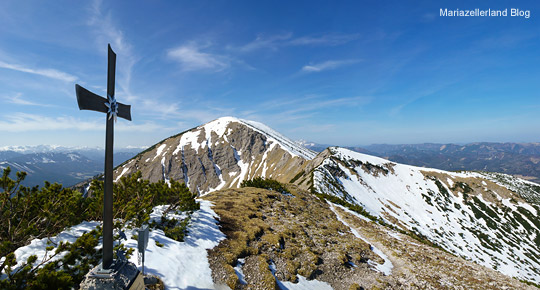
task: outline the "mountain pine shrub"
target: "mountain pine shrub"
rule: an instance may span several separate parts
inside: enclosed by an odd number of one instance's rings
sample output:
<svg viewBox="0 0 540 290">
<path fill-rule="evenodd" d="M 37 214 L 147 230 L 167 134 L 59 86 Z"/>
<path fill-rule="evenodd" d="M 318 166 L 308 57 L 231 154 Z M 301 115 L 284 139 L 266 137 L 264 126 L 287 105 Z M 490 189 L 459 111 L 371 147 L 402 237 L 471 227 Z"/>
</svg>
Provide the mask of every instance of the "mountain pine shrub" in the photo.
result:
<svg viewBox="0 0 540 290">
<path fill-rule="evenodd" d="M 241 183 L 241 187 L 250 187 L 261 188 L 275 191 L 283 194 L 288 193 L 289 193 L 286 187 L 281 183 L 273 179 L 266 179 L 262 177 L 257 177 L 250 180 L 245 180 Z"/>
<path fill-rule="evenodd" d="M 92 196 L 86 198 L 79 192 L 56 183 L 45 182 L 45 186 L 41 188 L 37 186 L 30 188 L 20 185 L 27 173 L 17 171 L 15 180 L 10 178 L 11 168 L 5 168 L 0 179 L 0 249 L 0 257 L 5 257 L 0 264 L 0 275 L 5 275 L 0 282 L 0 289 L 70 289 L 77 288 L 87 272 L 100 262 L 102 256 L 101 249 L 96 250 L 103 232 L 100 227 L 82 235 L 74 243 L 62 242 L 47 247 L 48 254 L 44 260 L 38 261 L 37 256 L 31 256 L 21 266 L 17 266 L 14 250 L 27 244 L 33 239 L 54 236 L 66 228 L 79 224 L 86 220 L 101 220 L 103 207 L 103 181 L 94 180 L 91 186 Z M 116 228 L 129 227 L 136 228 L 149 221 L 152 208 L 158 205 L 169 205 L 165 213 L 178 210 L 188 212 L 188 217 L 183 221 L 169 224 L 167 230 L 172 238 L 179 240 L 184 239 L 189 221 L 189 213 L 201 207 L 195 197 L 184 184 L 171 180 L 169 184 L 162 181 L 154 183 L 141 179 L 141 173 L 137 172 L 131 176 L 123 177 L 114 186 L 113 205 Z M 128 256 L 134 251 L 117 244 L 114 250 L 123 249 Z"/>
</svg>

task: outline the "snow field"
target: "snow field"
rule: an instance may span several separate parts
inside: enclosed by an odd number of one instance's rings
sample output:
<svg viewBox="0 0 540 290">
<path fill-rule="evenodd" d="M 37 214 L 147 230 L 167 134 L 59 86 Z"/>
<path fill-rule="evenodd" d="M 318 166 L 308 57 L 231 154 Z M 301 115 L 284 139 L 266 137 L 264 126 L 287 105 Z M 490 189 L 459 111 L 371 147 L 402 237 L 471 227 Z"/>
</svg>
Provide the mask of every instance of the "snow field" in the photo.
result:
<svg viewBox="0 0 540 290">
<path fill-rule="evenodd" d="M 392 263 L 386 254 L 385 254 L 379 249 L 375 247 L 355 229 L 348 224 L 338 213 L 335 208 L 338 207 L 348 212 L 352 212 L 351 211 L 339 205 L 328 202 L 332 211 L 335 213 L 338 220 L 350 229 L 354 236 L 362 240 L 370 245 L 372 251 L 379 256 L 384 260 L 384 264 L 379 264 L 370 260 L 367 262 L 372 266 L 378 271 L 386 275 L 391 275 L 393 267 L 394 267 Z M 355 216 L 359 216 L 356 214 L 355 212 Z"/>
<path fill-rule="evenodd" d="M 199 200 L 201 208 L 192 214 L 187 236 L 184 242 L 179 242 L 166 237 L 162 230 L 155 229 L 150 231 L 148 246 L 145 253 L 145 273 L 153 274 L 160 277 L 164 282 L 167 289 L 215 289 L 212 279 L 206 250 L 217 246 L 221 240 L 225 239 L 225 235 L 220 231 L 215 219 L 216 215 L 211 208 L 211 201 Z M 29 245 L 19 248 L 15 252 L 19 267 L 31 255 L 38 255 L 36 265 L 55 251 L 46 252 L 48 238 L 32 240 Z M 93 221 L 82 223 L 67 229 L 50 240 L 56 244 L 62 241 L 74 242 L 83 234 L 96 228 L 101 223 Z M 142 264 L 138 264 L 137 241 L 131 238 L 134 233 L 130 230 L 124 229 L 128 241 L 122 241 L 127 248 L 134 248 L 135 250 L 129 261 L 138 266 L 139 270 L 142 270 Z M 160 219 L 167 206 L 156 206 L 151 215 L 151 220 Z M 185 214 L 178 214 L 170 213 L 167 217 L 181 219 L 186 218 Z M 61 253 L 53 259 L 62 257 Z M 161 243 L 162 247 L 158 246 L 156 242 Z"/>
<path fill-rule="evenodd" d="M 409 229 L 414 229 L 442 247 L 458 255 L 495 269 L 507 275 L 540 282 L 540 275 L 536 270 L 540 265 L 530 257 L 530 252 L 534 251 L 534 245 L 527 242 L 517 242 L 516 237 L 528 237 L 527 230 L 519 222 L 509 235 L 503 231 L 506 227 L 499 226 L 495 228 L 487 224 L 488 220 L 478 217 L 478 211 L 483 211 L 477 204 L 482 204 L 496 212 L 500 219 L 497 223 L 501 225 L 511 224 L 513 216 L 505 214 L 479 195 L 475 197 L 478 203 L 469 197 L 466 202 L 462 193 L 455 196 L 444 182 L 437 183 L 428 177 L 430 172 L 439 173 L 449 176 L 448 183 L 453 185 L 456 177 L 486 178 L 485 174 L 473 172 L 462 172 L 458 173 L 398 164 L 379 158 L 340 148 L 330 148 L 333 154 L 340 162 L 328 157 L 314 172 L 315 187 L 322 192 L 339 194 L 342 190 L 373 215 L 381 217 L 388 222 L 387 215 L 394 217 Z M 529 211 L 533 216 L 538 212 L 529 204 L 520 202 L 515 204 L 499 196 L 499 200 L 514 213 L 520 208 Z M 359 161 L 363 164 L 369 163 L 376 166 L 391 167 L 394 173 L 390 171 L 386 174 L 367 172 L 354 161 Z M 493 248 L 486 246 L 486 242 L 501 242 Z M 341 174 L 333 175 L 330 170 L 339 169 Z M 449 194 L 443 194 L 439 186 L 445 189 Z M 523 214 L 522 219 L 534 224 Z M 477 208 L 472 208 L 471 201 Z"/>
</svg>

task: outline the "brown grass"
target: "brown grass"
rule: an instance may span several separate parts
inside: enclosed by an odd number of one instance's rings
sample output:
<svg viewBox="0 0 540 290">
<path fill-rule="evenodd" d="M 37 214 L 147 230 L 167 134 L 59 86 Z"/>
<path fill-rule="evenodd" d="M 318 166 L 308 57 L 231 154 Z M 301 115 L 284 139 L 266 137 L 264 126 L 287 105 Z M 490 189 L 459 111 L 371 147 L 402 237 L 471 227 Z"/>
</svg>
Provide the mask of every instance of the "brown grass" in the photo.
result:
<svg viewBox="0 0 540 290">
<path fill-rule="evenodd" d="M 204 197 L 214 202 L 213 210 L 218 214 L 221 229 L 228 237 L 209 253 L 215 283 L 226 283 L 232 289 L 241 289 L 247 286 L 240 285 L 232 267 L 236 265 L 239 258 L 245 258 L 251 261 L 253 257 L 257 257 L 257 263 L 246 263 L 243 267 L 244 273 L 266 278 L 254 280 L 258 287 L 274 287 L 274 280 L 268 266 L 272 261 L 276 264 L 277 270 L 276 276 L 283 281 L 297 282 L 297 274 L 311 279 L 316 278 L 319 274 L 336 268 L 345 271 L 350 271 L 345 263 L 352 262 L 364 269 L 370 268 L 366 263 L 368 259 L 377 260 L 376 255 L 370 251 L 368 244 L 355 238 L 347 227 L 337 220 L 327 204 L 296 188 L 292 188 L 293 196 L 289 196 L 263 189 L 254 188 L 227 189 Z"/>
</svg>

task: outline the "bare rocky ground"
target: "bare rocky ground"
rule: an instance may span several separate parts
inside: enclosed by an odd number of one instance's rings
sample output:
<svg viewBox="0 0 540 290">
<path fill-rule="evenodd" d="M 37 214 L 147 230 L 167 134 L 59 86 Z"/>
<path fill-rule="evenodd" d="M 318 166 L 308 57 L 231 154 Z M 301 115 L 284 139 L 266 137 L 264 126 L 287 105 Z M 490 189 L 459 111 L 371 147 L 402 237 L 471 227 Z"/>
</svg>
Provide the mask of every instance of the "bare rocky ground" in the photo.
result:
<svg viewBox="0 0 540 290">
<path fill-rule="evenodd" d="M 407 235 L 401 234 L 375 223 L 365 221 L 338 208 L 337 211 L 344 220 L 355 229 L 373 245 L 383 251 L 393 263 L 394 267 L 391 275 L 377 278 L 381 285 L 373 285 L 381 289 L 538 289 L 496 271 L 469 261 L 428 245 L 421 243 Z M 333 287 L 337 289 L 347 289 L 345 284 Z"/>
<path fill-rule="evenodd" d="M 292 188 L 290 196 L 264 189 L 252 188 L 242 188 L 217 191 L 203 197 L 214 202 L 214 210 L 219 216 L 220 228 L 228 237 L 215 248 L 209 251 L 209 259 L 215 284 L 227 285 L 232 289 L 277 289 L 276 281 L 268 265 L 274 263 L 276 268 L 275 277 L 281 281 L 297 282 L 298 275 L 328 283 L 335 289 L 537 289 L 500 273 L 420 242 L 407 235 L 401 234 L 374 222 L 366 220 L 336 207 L 336 211 L 345 222 L 356 230 L 369 244 L 354 236 L 350 228 L 340 222 L 328 203 L 302 190 Z M 387 255 L 394 266 L 390 275 L 386 276 L 368 264 L 368 260 L 383 264 L 383 259 L 371 250 L 369 246 L 374 246 Z M 233 268 L 241 257 L 246 260 L 242 268 L 247 285 L 241 283 Z"/>
</svg>

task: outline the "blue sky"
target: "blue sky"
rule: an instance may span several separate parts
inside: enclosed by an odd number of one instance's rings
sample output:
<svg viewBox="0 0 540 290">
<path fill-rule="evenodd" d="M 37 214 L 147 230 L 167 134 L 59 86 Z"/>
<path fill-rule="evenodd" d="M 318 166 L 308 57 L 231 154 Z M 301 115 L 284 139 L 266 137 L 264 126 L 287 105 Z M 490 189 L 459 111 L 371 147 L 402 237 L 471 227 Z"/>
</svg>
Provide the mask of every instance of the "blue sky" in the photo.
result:
<svg viewBox="0 0 540 290">
<path fill-rule="evenodd" d="M 105 96 L 107 58 L 106 47 L 109 42 L 117 54 L 116 96 L 118 101 L 132 105 L 132 123 L 119 118 L 116 125 L 115 146 L 149 146 L 167 137 L 222 116 L 233 116 L 263 122 L 293 139 L 304 139 L 326 144 L 363 145 L 378 143 L 460 143 L 480 141 L 511 142 L 540 142 L 540 8 L 536 1 L 404 1 L 21 1 L 3 0 L 0 7 L 0 146 L 50 144 L 69 146 L 104 146 L 105 116 L 96 112 L 78 111 L 74 87 L 76 83 Z M 532 17 L 440 17 L 440 8 L 457 9 L 529 9 Z"/>
</svg>

